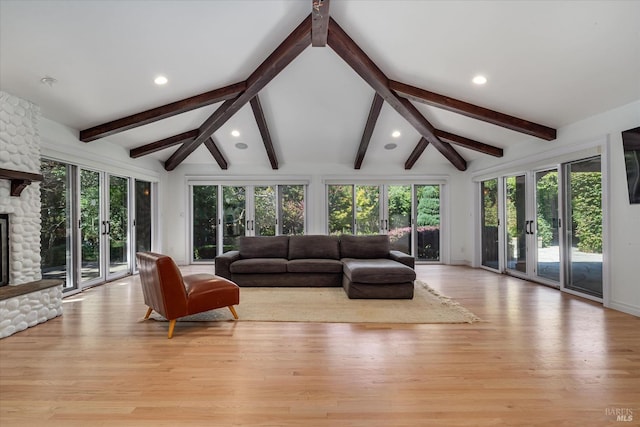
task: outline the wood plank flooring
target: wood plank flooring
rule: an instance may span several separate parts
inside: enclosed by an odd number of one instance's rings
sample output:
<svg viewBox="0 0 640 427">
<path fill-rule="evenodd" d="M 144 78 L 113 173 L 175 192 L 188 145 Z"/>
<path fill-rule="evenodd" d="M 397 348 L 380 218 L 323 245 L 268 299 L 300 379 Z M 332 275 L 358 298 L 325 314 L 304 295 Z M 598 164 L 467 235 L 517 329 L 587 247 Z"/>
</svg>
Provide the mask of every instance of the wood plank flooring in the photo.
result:
<svg viewBox="0 0 640 427">
<path fill-rule="evenodd" d="M 473 324 L 445 325 L 320 324 L 302 323 L 230 322 L 215 324 L 178 323 L 173 340 L 166 339 L 168 323 L 142 320 L 146 310 L 136 275 L 65 298 L 63 316 L 0 341 L 0 426 L 516 426 L 607 426 L 640 425 L 640 319 L 546 287 L 479 269 L 435 265 L 417 266 L 418 277 L 465 306 L 485 321 Z"/>
</svg>

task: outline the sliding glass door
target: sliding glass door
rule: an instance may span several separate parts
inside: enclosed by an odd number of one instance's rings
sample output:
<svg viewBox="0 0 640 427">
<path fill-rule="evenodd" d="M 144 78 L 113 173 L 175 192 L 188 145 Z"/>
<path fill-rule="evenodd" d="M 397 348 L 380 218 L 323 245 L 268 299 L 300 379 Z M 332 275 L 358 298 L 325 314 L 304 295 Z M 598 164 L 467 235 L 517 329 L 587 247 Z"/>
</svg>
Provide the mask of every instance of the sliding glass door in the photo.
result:
<svg viewBox="0 0 640 427">
<path fill-rule="evenodd" d="M 565 231 L 566 244 L 564 253 L 567 260 L 566 274 L 563 289 L 602 298 L 603 292 L 603 262 L 602 213 L 602 178 L 600 157 L 570 163 L 565 165 L 565 203 L 566 217 L 568 221 Z"/>
<path fill-rule="evenodd" d="M 107 258 L 108 272 L 107 279 L 113 279 L 124 275 L 130 272 L 129 252 L 129 179 L 123 177 L 108 175 L 108 182 L 109 184 L 106 210 L 107 214 L 105 233 L 108 247 Z"/>
<path fill-rule="evenodd" d="M 224 252 L 238 249 L 238 238 L 242 236 L 266 236 L 304 234 L 305 222 L 305 185 L 239 185 L 197 184 L 190 184 L 191 200 L 191 262 L 211 262 L 218 255 Z"/>
<path fill-rule="evenodd" d="M 418 261 L 440 261 L 441 189 L 440 184 L 379 185 L 331 184 L 327 186 L 327 227 L 329 234 L 346 234 L 365 235 L 388 234 L 392 250 L 397 250 L 414 255 Z"/>
<path fill-rule="evenodd" d="M 481 253 L 481 264 L 486 267 L 496 270 L 500 269 L 499 258 L 499 222 L 500 224 L 498 199 L 499 195 L 498 190 L 498 178 L 480 182 L 481 202 Z"/>
<path fill-rule="evenodd" d="M 564 163 L 557 167 L 533 170 L 480 182 L 480 210 L 481 265 L 588 297 L 602 298 L 603 290 L 602 177 L 600 156 L 592 158 Z M 504 226 L 500 226 L 500 211 L 497 206 L 502 206 L 501 210 L 504 217 Z"/>
<path fill-rule="evenodd" d="M 103 215 L 103 178 L 100 172 L 82 169 L 80 173 L 79 196 L 79 206 L 80 218 L 79 223 L 80 255 L 80 288 L 105 280 L 103 256 L 104 239 L 106 234 L 106 220 Z"/>
<path fill-rule="evenodd" d="M 73 261 L 73 242 L 71 229 L 74 222 L 73 207 L 73 179 L 75 168 L 71 165 L 44 159 L 41 163 L 41 171 L 43 178 L 41 185 L 41 270 L 43 279 L 56 279 L 63 280 L 63 290 L 75 289 L 77 285 L 74 280 Z"/>
</svg>

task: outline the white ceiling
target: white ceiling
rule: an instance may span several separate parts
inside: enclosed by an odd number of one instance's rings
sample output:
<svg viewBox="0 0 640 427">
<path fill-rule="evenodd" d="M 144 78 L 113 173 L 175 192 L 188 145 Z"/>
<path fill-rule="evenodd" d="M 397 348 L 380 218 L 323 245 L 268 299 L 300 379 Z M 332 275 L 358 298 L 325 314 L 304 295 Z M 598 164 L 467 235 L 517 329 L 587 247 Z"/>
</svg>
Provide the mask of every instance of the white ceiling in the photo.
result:
<svg viewBox="0 0 640 427">
<path fill-rule="evenodd" d="M 551 127 L 558 128 L 593 115 L 640 99 L 640 1 L 376 1 L 332 0 L 329 13 L 389 78 Z M 311 11 L 311 0 L 177 1 L 55 1 L 26 1 L 0 0 L 0 89 L 40 105 L 43 116 L 80 130 L 245 80 Z M 280 165 L 313 162 L 352 165 L 375 93 L 330 47 L 309 47 L 259 93 Z M 362 169 L 391 163 L 403 165 L 421 136 L 392 108 L 385 104 L 379 117 Z M 246 105 L 213 135 L 230 166 L 269 164 L 250 106 Z M 437 128 L 509 150 L 517 142 L 530 141 L 532 137 L 425 105 L 413 103 Z M 130 149 L 198 127 L 217 108 L 218 104 L 111 136 L 107 140 Z M 415 167 L 449 162 L 430 145 Z M 199 147 L 184 163 L 216 163 L 204 147 Z M 483 87 L 473 85 L 470 79 L 479 72 L 490 80 Z M 485 155 L 455 147 L 468 162 Z M 152 80 L 159 74 L 167 75 L 170 83 L 160 88 Z M 150 155 L 164 162 L 176 147 Z M 58 82 L 50 87 L 39 82 L 44 75 L 54 77 Z M 382 149 L 389 141 L 399 145 L 395 151 Z M 246 142 L 248 150 L 234 149 L 235 142 Z M 398 128 L 403 135 L 395 141 L 389 134 Z M 233 128 L 241 132 L 239 139 L 229 135 Z"/>
</svg>

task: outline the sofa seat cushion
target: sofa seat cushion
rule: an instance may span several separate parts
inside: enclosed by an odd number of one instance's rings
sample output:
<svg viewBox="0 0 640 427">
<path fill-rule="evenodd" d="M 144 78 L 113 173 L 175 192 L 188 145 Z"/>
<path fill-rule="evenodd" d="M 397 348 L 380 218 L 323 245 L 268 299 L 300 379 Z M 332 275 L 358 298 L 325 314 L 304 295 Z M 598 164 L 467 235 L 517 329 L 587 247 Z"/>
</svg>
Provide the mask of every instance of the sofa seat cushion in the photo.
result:
<svg viewBox="0 0 640 427">
<path fill-rule="evenodd" d="M 289 260 L 302 259 L 329 259 L 340 260 L 340 255 L 339 240 L 337 236 L 319 235 L 298 235 L 289 237 L 289 252 L 288 256 Z"/>
<path fill-rule="evenodd" d="M 289 236 L 243 236 L 239 238 L 239 254 L 241 259 L 258 258 L 287 258 L 288 252 Z"/>
<path fill-rule="evenodd" d="M 398 262 L 388 259 L 358 259 L 346 258 L 342 259 L 344 275 L 352 282 L 358 283 L 381 284 L 408 282 L 414 281 L 416 277 L 415 271 L 409 267 Z"/>
<path fill-rule="evenodd" d="M 250 259 L 241 259 L 234 262 L 230 265 L 230 271 L 235 274 L 254 273 L 285 273 L 287 270 L 287 260 L 283 258 L 252 258 Z"/>
<path fill-rule="evenodd" d="M 389 258 L 390 244 L 388 235 L 365 235 L 361 236 L 345 235 L 340 236 L 340 246 L 341 258 L 370 259 L 385 258 Z"/>
<path fill-rule="evenodd" d="M 287 266 L 287 271 L 293 273 L 343 273 L 343 266 L 342 261 L 330 259 L 297 259 L 288 261 Z"/>
</svg>

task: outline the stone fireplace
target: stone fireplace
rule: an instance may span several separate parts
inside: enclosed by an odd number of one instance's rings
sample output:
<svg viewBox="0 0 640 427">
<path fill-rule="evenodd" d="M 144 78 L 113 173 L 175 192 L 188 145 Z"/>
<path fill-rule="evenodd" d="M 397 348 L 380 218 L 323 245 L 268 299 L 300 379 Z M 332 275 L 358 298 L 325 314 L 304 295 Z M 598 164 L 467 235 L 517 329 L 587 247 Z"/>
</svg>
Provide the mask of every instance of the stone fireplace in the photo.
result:
<svg viewBox="0 0 640 427">
<path fill-rule="evenodd" d="M 0 339 L 62 314 L 62 284 L 51 287 L 42 286 L 40 264 L 40 183 L 34 182 L 21 189 L 16 196 L 16 183 L 9 179 L 0 179 L 0 216 L 7 219 L 6 224 L 2 231 L 7 241 L 7 246 L 2 248 L 3 257 L 8 257 L 2 267 L 2 275 L 7 278 L 7 285 L 0 287 Z M 40 142 L 38 130 L 39 108 L 33 104 L 4 92 L 0 91 L 0 169 L 38 174 L 40 169 Z"/>
</svg>

